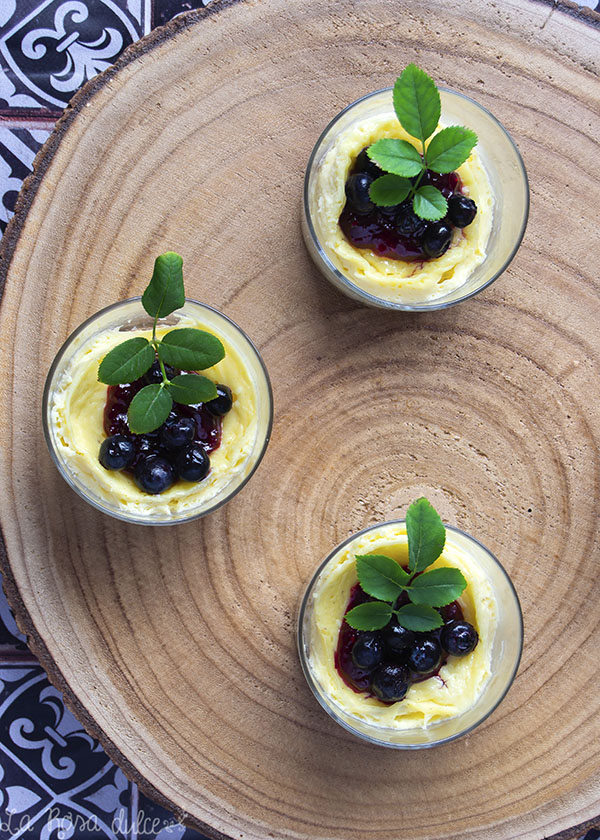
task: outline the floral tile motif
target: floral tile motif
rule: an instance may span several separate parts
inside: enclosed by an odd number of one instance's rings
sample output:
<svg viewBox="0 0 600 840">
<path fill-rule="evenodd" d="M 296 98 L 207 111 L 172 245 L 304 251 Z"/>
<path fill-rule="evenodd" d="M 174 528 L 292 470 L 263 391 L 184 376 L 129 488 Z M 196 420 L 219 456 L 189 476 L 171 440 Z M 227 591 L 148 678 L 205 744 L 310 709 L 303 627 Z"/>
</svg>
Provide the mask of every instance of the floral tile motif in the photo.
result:
<svg viewBox="0 0 600 840">
<path fill-rule="evenodd" d="M 89 736 L 66 708 L 59 692 L 49 684 L 44 672 L 36 663 L 24 661 L 0 664 L 0 836 L 14 838 L 22 836 L 47 840 L 57 840 L 61 837 L 85 838 L 92 835 L 100 840 L 135 840 L 130 830 L 134 816 L 134 787 L 106 756 L 97 740 Z"/>
<path fill-rule="evenodd" d="M 0 110 L 7 114 L 11 108 L 43 109 L 59 113 L 82 84 L 112 64 L 125 48 L 149 31 L 151 17 L 150 0 L 2 0 L 0 11 L 0 90 L 4 101 L 0 103 Z"/>
<path fill-rule="evenodd" d="M 203 840 L 202 835 L 180 824 L 172 814 L 140 795 L 137 789 L 107 757 L 97 740 L 88 735 L 65 706 L 61 695 L 48 681 L 41 667 L 34 660 L 15 661 L 0 663 L 0 838 L 32 840 L 87 840 L 92 837 L 98 840 Z"/>
<path fill-rule="evenodd" d="M 51 132 L 51 126 L 42 129 L 15 127 L 8 123 L 2 123 L 0 127 L 0 231 L 3 232 L 14 211 L 15 202 L 23 181 L 31 171 L 35 156 Z"/>
</svg>

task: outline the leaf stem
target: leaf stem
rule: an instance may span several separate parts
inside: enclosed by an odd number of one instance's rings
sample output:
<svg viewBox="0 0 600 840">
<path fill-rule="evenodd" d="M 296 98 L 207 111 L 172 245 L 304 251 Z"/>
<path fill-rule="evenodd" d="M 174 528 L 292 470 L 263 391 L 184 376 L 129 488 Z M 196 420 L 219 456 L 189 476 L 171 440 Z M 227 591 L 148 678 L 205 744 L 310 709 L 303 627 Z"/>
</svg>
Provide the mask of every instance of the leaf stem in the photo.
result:
<svg viewBox="0 0 600 840">
<path fill-rule="evenodd" d="M 426 159 L 425 158 L 425 152 L 424 155 L 424 165 L 415 183 L 411 185 L 411 188 L 408 196 L 406 200 L 412 200 L 415 196 L 418 188 L 423 178 L 427 171 Z M 424 149 L 424 143 L 423 146 Z"/>
<path fill-rule="evenodd" d="M 163 361 L 162 361 L 159 356 L 159 363 L 163 378 L 163 382 L 161 384 L 162 388 L 163 387 L 168 384 L 170 380 L 168 378 L 166 374 L 166 370 Z"/>
<path fill-rule="evenodd" d="M 151 342 L 157 354 L 159 364 L 163 379 L 164 380 L 160 383 L 162 388 L 166 386 L 164 385 L 168 385 L 170 381 L 167 376 L 165 366 L 158 353 L 158 349 L 160 342 L 156 337 L 156 333 L 158 318 L 158 312 L 154 318 Z"/>
</svg>

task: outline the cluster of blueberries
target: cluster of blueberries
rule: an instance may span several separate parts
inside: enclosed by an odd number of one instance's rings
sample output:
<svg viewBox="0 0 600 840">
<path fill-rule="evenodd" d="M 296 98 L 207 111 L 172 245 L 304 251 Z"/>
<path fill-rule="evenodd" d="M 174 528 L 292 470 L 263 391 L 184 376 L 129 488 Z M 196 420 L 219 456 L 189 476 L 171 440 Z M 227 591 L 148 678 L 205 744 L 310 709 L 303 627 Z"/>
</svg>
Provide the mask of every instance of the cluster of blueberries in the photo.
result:
<svg viewBox="0 0 600 840">
<path fill-rule="evenodd" d="M 352 662 L 360 671 L 371 674 L 370 684 L 372 692 L 383 702 L 391 703 L 404 699 L 411 683 L 436 674 L 447 655 L 464 656 L 472 652 L 478 644 L 479 638 L 476 630 L 467 620 L 455 619 L 446 622 L 440 630 L 427 633 L 418 633 L 405 629 L 393 619 L 382 631 L 360 633 L 352 649 Z"/>
<path fill-rule="evenodd" d="M 101 444 L 99 458 L 101 465 L 109 471 L 127 470 L 132 472 L 134 481 L 141 491 L 151 494 L 161 493 L 168 489 L 179 479 L 190 482 L 199 482 L 207 476 L 210 470 L 210 459 L 205 447 L 197 438 L 197 421 L 194 416 L 185 416 L 176 406 L 161 427 L 152 433 L 141 435 L 117 433 L 109 436 Z M 233 402 L 232 391 L 227 385 L 217 384 L 217 398 L 196 408 L 196 414 L 205 411 L 215 418 L 221 418 L 231 409 Z"/>
<path fill-rule="evenodd" d="M 464 228 L 474 220 L 477 212 L 476 203 L 461 192 L 461 180 L 456 172 L 441 175 L 428 170 L 420 181 L 420 186 L 431 185 L 437 187 L 448 200 L 447 215 L 440 221 L 426 221 L 415 214 L 410 199 L 396 205 L 385 207 L 375 205 L 370 198 L 369 189 L 374 180 L 385 173 L 368 156 L 365 148 L 358 156 L 345 185 L 346 203 L 339 220 L 343 232 L 353 245 L 364 248 L 369 247 L 379 256 L 410 261 L 436 258 L 444 254 L 450 246 L 454 228 Z"/>
</svg>

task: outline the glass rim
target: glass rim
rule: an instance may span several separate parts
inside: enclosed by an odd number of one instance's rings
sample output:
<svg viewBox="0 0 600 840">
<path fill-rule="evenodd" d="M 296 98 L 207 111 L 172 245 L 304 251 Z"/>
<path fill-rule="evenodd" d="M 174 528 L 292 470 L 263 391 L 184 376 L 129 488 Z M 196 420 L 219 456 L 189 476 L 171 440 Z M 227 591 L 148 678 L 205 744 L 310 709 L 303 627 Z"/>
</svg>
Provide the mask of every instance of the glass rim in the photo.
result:
<svg viewBox="0 0 600 840">
<path fill-rule="evenodd" d="M 59 364 L 72 344 L 82 332 L 96 320 L 112 311 L 128 304 L 141 303 L 142 296 L 134 296 L 108 305 L 87 318 L 64 341 L 54 357 L 46 378 L 42 398 L 42 423 L 44 436 L 49 453 L 61 476 L 77 495 L 97 510 L 129 524 L 159 527 L 189 523 L 214 512 L 232 499 L 243 489 L 255 472 L 263 459 L 271 436 L 274 416 L 274 406 L 272 386 L 265 363 L 257 347 L 241 327 L 228 316 L 214 307 L 186 296 L 184 306 L 189 303 L 209 311 L 227 322 L 247 341 L 257 360 L 267 388 L 269 413 L 266 433 L 255 462 L 249 472 L 235 489 L 215 504 L 200 512 L 172 520 L 156 521 L 149 520 L 138 515 L 130 515 L 112 510 L 87 494 L 74 481 L 57 453 L 48 420 L 51 383 Z M 179 312 L 185 307 L 181 307 L 170 314 Z"/>
<path fill-rule="evenodd" d="M 393 743 L 376 738 L 358 730 L 341 718 L 336 709 L 329 705 L 324 698 L 325 692 L 320 689 L 311 672 L 304 649 L 304 622 L 311 594 L 320 575 L 337 553 L 356 539 L 369 532 L 390 525 L 406 525 L 406 520 L 387 520 L 387 521 L 368 526 L 352 534 L 333 549 L 319 565 L 306 586 L 298 612 L 297 627 L 297 645 L 302 670 L 310 689 L 321 706 L 333 720 L 353 735 L 371 744 L 397 750 L 412 750 L 429 749 L 449 743 L 470 733 L 488 718 L 498 707 L 508 693 L 515 679 L 522 657 L 524 641 L 524 625 L 521 604 L 513 582 L 501 562 L 481 541 L 457 527 L 444 523 L 445 528 L 474 543 L 484 551 L 498 568 L 508 584 L 516 606 L 519 619 L 518 651 L 505 686 L 490 709 L 465 729 L 434 741 L 416 744 Z M 381 731 L 396 731 L 389 727 L 380 727 Z"/>
<path fill-rule="evenodd" d="M 324 250 L 314 228 L 309 199 L 309 184 L 315 158 L 324 138 L 340 119 L 355 107 L 375 96 L 393 92 L 393 87 L 384 87 L 366 94 L 344 107 L 326 126 L 318 138 L 310 154 L 305 172 L 303 192 L 303 210 L 309 234 L 320 258 L 340 283 L 350 290 L 355 298 L 359 298 L 366 304 L 395 311 L 422 312 L 447 309 L 476 295 L 491 285 L 508 267 L 514 258 L 523 240 L 528 222 L 530 207 L 530 193 L 528 177 L 520 151 L 508 130 L 487 108 L 471 97 L 461 92 L 445 87 L 439 87 L 438 91 L 466 100 L 487 116 L 504 134 L 513 150 L 520 170 L 525 190 L 525 202 L 521 227 L 510 252 L 499 269 L 479 287 L 451 301 L 444 302 L 443 298 L 435 299 L 431 303 L 407 304 L 385 300 L 362 289 L 347 278 L 334 264 Z"/>
</svg>

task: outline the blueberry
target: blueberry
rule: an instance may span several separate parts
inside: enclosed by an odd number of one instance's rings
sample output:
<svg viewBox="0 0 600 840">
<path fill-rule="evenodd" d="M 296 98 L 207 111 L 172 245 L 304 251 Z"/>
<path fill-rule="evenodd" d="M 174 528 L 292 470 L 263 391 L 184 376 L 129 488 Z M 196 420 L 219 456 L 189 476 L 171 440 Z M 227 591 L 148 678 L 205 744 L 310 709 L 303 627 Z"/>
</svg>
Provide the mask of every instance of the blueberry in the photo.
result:
<svg viewBox="0 0 600 840">
<path fill-rule="evenodd" d="M 388 652 L 393 655 L 402 655 L 408 652 L 414 643 L 416 638 L 414 632 L 407 629 L 395 622 L 389 624 L 382 633 L 385 646 Z"/>
<path fill-rule="evenodd" d="M 196 429 L 196 425 L 192 419 L 187 417 L 177 417 L 173 418 L 169 417 L 162 426 L 160 430 L 160 441 L 165 448 L 171 450 L 175 450 L 190 443 L 194 440 Z"/>
<path fill-rule="evenodd" d="M 158 359 L 156 360 L 142 378 L 146 384 L 160 384 L 163 380 L 162 373 Z M 169 379 L 173 378 L 176 374 L 175 369 L 168 365 L 165 365 L 165 370 L 166 374 Z"/>
<path fill-rule="evenodd" d="M 422 236 L 421 241 L 423 250 L 428 257 L 432 258 L 436 258 L 444 254 L 449 248 L 452 236 L 452 228 L 444 221 L 433 222 L 428 224 Z"/>
<path fill-rule="evenodd" d="M 185 481 L 196 482 L 201 480 L 206 477 L 210 469 L 210 461 L 208 456 L 203 447 L 198 443 L 193 443 L 188 446 L 177 455 L 175 462 L 175 466 L 178 476 Z"/>
<path fill-rule="evenodd" d="M 395 217 L 400 209 L 401 205 L 395 204 L 396 205 L 382 206 L 378 206 L 377 209 L 378 213 L 383 216 Z"/>
<path fill-rule="evenodd" d="M 216 384 L 217 393 L 217 397 L 206 403 L 206 407 L 214 416 L 223 416 L 231 410 L 233 402 L 233 397 L 231 389 L 227 386 L 222 384 Z"/>
<path fill-rule="evenodd" d="M 409 675 L 406 667 L 401 665 L 387 664 L 379 668 L 375 673 L 372 680 L 371 685 L 372 690 L 379 699 L 385 702 L 396 702 L 401 701 L 405 697 L 410 685 Z"/>
<path fill-rule="evenodd" d="M 362 173 L 371 176 L 372 178 L 376 178 L 384 174 L 380 167 L 368 157 L 367 150 L 366 148 L 360 152 L 355 161 L 353 168 L 353 173 L 356 174 Z"/>
<path fill-rule="evenodd" d="M 171 487 L 175 480 L 175 473 L 173 467 L 166 459 L 156 455 L 151 455 L 141 459 L 136 466 L 134 473 L 134 480 L 139 489 L 150 494 L 159 494 Z"/>
<path fill-rule="evenodd" d="M 136 435 L 135 442 L 136 453 L 138 456 L 155 455 L 159 454 L 160 449 L 160 445 L 158 433 L 155 432 L 146 434 Z"/>
<path fill-rule="evenodd" d="M 440 608 L 440 613 L 445 624 L 455 620 L 463 620 L 463 615 L 462 610 L 458 602 L 455 601 L 450 604 Z"/>
<path fill-rule="evenodd" d="M 372 211 L 375 205 L 371 200 L 369 194 L 369 189 L 373 179 L 370 175 L 362 174 L 350 175 L 345 184 L 345 191 L 348 203 L 353 210 L 360 214 L 366 214 Z"/>
<path fill-rule="evenodd" d="M 383 661 L 384 647 L 383 642 L 379 634 L 373 633 L 365 633 L 359 637 L 352 648 L 352 660 L 356 667 L 366 671 L 372 671 Z"/>
<path fill-rule="evenodd" d="M 131 465 L 135 457 L 135 446 L 132 440 L 119 433 L 107 438 L 102 442 L 99 453 L 99 460 L 102 466 L 108 470 L 121 470 Z"/>
<path fill-rule="evenodd" d="M 474 627 L 468 622 L 461 620 L 455 620 L 445 624 L 441 631 L 441 643 L 443 648 L 450 654 L 458 656 L 463 656 L 473 651 L 477 645 L 479 639 L 478 634 Z"/>
<path fill-rule="evenodd" d="M 396 220 L 396 230 L 403 236 L 409 237 L 414 236 L 419 236 L 424 232 L 426 224 L 424 220 L 417 216 L 413 211 L 411 202 L 403 202 L 399 208 Z"/>
<path fill-rule="evenodd" d="M 459 228 L 463 228 L 469 225 L 475 218 L 477 211 L 477 206 L 474 201 L 461 194 L 454 194 L 448 200 L 448 215 L 452 223 Z"/>
<path fill-rule="evenodd" d="M 429 637 L 417 638 L 417 640 L 411 649 L 408 660 L 408 664 L 411 669 L 417 673 L 422 674 L 428 673 L 434 671 L 439 667 L 442 657 L 442 652 L 440 644 L 435 638 Z"/>
</svg>

